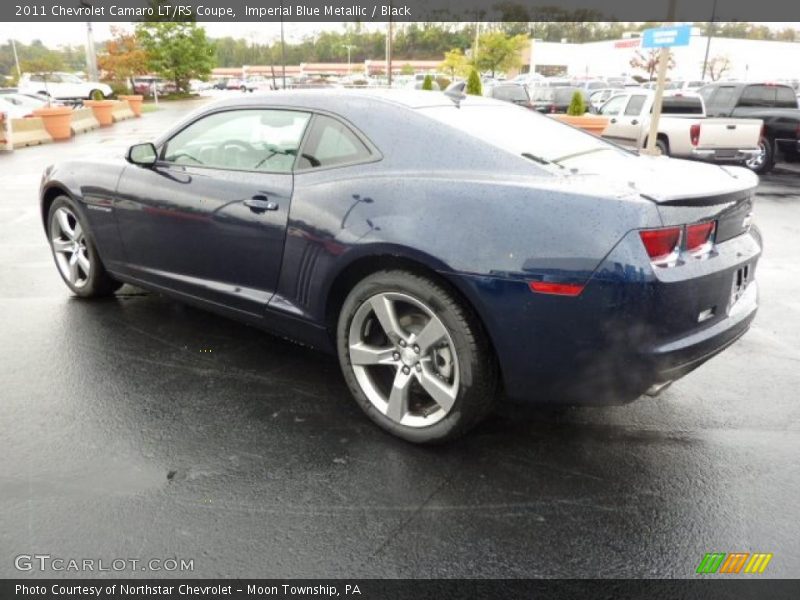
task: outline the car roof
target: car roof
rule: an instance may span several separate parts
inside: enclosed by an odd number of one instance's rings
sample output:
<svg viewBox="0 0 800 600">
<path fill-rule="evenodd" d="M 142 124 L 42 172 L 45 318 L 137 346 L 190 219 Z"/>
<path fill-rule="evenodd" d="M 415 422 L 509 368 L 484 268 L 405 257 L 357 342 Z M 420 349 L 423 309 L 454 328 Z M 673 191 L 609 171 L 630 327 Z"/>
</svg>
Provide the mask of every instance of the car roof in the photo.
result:
<svg viewBox="0 0 800 600">
<path fill-rule="evenodd" d="M 324 89 L 278 90 L 241 98 L 223 100 L 208 106 L 215 108 L 270 105 L 293 106 L 314 109 L 331 110 L 344 109 L 355 98 L 386 104 L 403 106 L 412 109 L 439 106 L 453 106 L 453 100 L 441 92 L 404 89 L 391 90 L 385 89 L 350 89 L 326 88 Z M 479 96 L 467 96 L 461 103 L 472 105 L 482 105 L 486 104 L 496 106 L 496 102 Z"/>
</svg>

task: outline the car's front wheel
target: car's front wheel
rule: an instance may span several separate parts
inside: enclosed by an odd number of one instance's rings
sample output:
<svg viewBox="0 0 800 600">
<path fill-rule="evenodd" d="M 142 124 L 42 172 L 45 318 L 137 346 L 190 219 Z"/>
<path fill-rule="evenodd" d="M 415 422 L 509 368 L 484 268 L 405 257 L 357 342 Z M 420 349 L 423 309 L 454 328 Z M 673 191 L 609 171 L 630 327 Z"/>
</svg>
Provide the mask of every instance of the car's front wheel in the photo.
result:
<svg viewBox="0 0 800 600">
<path fill-rule="evenodd" d="M 58 196 L 51 205 L 48 216 L 48 235 L 52 252 L 60 274 L 70 290 L 78 296 L 87 298 L 107 296 L 112 294 L 123 285 L 111 277 L 107 272 L 99 257 L 98 253 L 85 222 L 81 218 L 72 200 L 65 196 Z"/>
<path fill-rule="evenodd" d="M 375 273 L 356 285 L 345 301 L 340 314 L 337 331 L 338 354 L 345 379 L 357 401 L 369 417 L 384 429 L 406 440 L 419 443 L 441 442 L 455 438 L 473 427 L 492 407 L 497 391 L 497 366 L 486 335 L 477 319 L 450 290 L 428 278 L 405 271 L 393 270 Z"/>
</svg>

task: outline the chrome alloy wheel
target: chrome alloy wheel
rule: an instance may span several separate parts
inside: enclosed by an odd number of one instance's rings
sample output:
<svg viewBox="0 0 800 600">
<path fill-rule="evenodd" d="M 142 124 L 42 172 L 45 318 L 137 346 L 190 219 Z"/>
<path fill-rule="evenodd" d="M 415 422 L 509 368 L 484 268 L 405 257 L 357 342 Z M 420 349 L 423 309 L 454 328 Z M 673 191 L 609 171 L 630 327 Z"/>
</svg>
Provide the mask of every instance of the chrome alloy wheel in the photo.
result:
<svg viewBox="0 0 800 600">
<path fill-rule="evenodd" d="M 53 215 L 50 227 L 51 244 L 58 267 L 63 277 L 76 288 L 81 288 L 85 286 L 90 276 L 92 266 L 87 246 L 87 242 L 80 223 L 74 214 L 68 209 L 60 206 Z"/>
<path fill-rule="evenodd" d="M 758 148 L 759 152 L 753 155 L 745 161 L 745 165 L 752 170 L 757 170 L 761 168 L 764 164 L 767 158 L 767 154 L 766 141 L 762 139 L 758 144 Z"/>
<path fill-rule="evenodd" d="M 430 308 L 417 299 L 403 293 L 387 292 L 375 295 L 363 302 L 356 311 L 349 328 L 348 340 L 349 356 L 355 377 L 364 393 L 375 408 L 394 422 L 411 427 L 425 427 L 437 423 L 452 410 L 459 392 L 459 365 L 454 343 L 446 327 Z"/>
</svg>

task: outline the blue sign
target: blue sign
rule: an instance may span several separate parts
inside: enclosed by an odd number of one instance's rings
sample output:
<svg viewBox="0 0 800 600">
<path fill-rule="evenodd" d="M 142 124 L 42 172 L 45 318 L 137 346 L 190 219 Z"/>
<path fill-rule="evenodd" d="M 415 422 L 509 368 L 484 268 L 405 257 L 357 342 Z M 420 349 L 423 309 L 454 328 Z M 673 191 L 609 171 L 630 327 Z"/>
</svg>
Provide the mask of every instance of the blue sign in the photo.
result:
<svg viewBox="0 0 800 600">
<path fill-rule="evenodd" d="M 691 25 L 680 25 L 648 29 L 643 31 L 641 47 L 647 49 L 680 46 L 689 46 L 692 27 Z"/>
</svg>

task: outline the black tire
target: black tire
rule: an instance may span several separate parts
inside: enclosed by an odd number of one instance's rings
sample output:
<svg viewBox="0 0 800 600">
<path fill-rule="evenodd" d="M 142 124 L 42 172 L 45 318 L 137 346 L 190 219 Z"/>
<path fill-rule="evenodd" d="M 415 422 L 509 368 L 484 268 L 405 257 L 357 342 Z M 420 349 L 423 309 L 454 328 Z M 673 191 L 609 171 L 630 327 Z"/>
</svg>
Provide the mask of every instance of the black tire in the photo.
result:
<svg viewBox="0 0 800 600">
<path fill-rule="evenodd" d="M 53 202 L 48 212 L 47 223 L 47 232 L 52 254 L 58 271 L 65 283 L 74 294 L 82 298 L 97 298 L 110 296 L 123 285 L 108 274 L 99 256 L 88 224 L 77 209 L 75 201 L 63 195 L 57 197 Z M 65 208 L 80 225 L 83 232 L 83 241 L 90 265 L 89 272 L 81 286 L 75 284 L 63 273 L 54 245 L 54 239 L 56 235 L 54 231 L 54 220 L 60 208 Z"/>
<path fill-rule="evenodd" d="M 247 87 L 243 85 L 243 86 L 240 87 L 240 91 L 244 93 L 247 92 Z"/>
<path fill-rule="evenodd" d="M 763 156 L 762 156 L 757 160 L 746 161 L 745 166 L 757 174 L 765 174 L 769 172 L 774 168 L 775 162 L 775 145 L 774 140 L 764 137 L 759 140 L 759 147 L 762 151 Z"/>
<path fill-rule="evenodd" d="M 383 429 L 405 440 L 416 443 L 439 443 L 452 440 L 466 433 L 491 411 L 498 393 L 498 366 L 486 334 L 481 324 L 470 309 L 442 284 L 426 277 L 402 270 L 385 270 L 373 274 L 360 281 L 349 293 L 340 312 L 337 329 L 337 348 L 341 367 L 346 381 L 357 402 L 368 416 Z M 370 401 L 358 380 L 350 356 L 350 342 L 351 326 L 360 308 L 377 294 L 401 294 L 419 301 L 431 310 L 444 327 L 454 348 L 456 357 L 454 362 L 458 377 L 457 394 L 449 411 L 436 422 L 428 426 L 408 426 L 390 418 Z M 401 363 L 397 363 L 399 372 Z"/>
<path fill-rule="evenodd" d="M 668 141 L 662 138 L 658 138 L 655 143 L 656 148 L 657 148 L 662 156 L 669 156 L 669 146 Z"/>
</svg>

